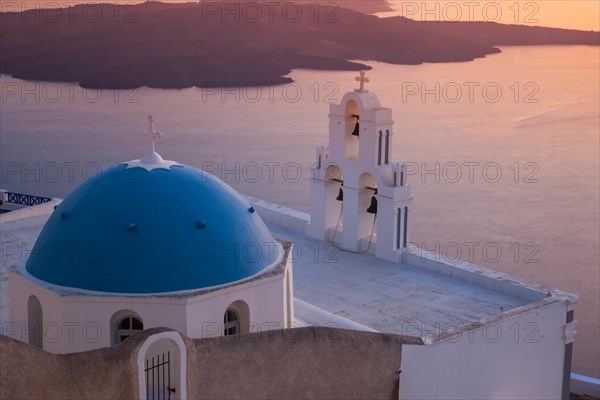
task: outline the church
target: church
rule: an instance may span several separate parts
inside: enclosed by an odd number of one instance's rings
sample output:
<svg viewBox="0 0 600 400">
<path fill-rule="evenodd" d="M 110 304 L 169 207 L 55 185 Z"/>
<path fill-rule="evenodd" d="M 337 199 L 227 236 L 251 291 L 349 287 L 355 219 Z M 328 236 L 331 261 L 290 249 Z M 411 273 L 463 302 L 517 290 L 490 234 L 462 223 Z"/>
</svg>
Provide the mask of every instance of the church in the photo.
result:
<svg viewBox="0 0 600 400">
<path fill-rule="evenodd" d="M 459 260 L 448 260 L 409 245 L 413 198 L 404 165 L 392 156 L 394 129 L 391 109 L 382 107 L 378 96 L 367 89 L 368 78 L 361 71 L 358 88 L 330 106 L 328 144 L 318 146 L 310 183 L 311 215 L 239 194 L 214 176 L 193 167 L 161 158 L 154 145 L 161 136 L 151 116 L 146 134 L 152 148 L 141 158 L 112 166 L 95 179 L 85 182 L 64 199 L 3 214 L 3 241 L 16 237 L 35 243 L 27 260 L 15 261 L 9 272 L 9 296 L 1 301 L 8 305 L 9 321 L 3 324 L 4 345 L 16 359 L 35 350 L 72 372 L 76 357 L 98 357 L 108 366 L 121 368 L 125 392 L 101 392 L 119 397 L 155 398 L 317 398 L 482 399 L 569 398 L 571 378 L 570 364 L 575 331 L 574 311 L 578 296 L 526 282 Z M 309 248 L 316 245 L 337 250 L 337 261 L 291 257 L 294 246 Z M 7 374 L 1 381 L 8 397 L 26 397 Z M 70 392 L 82 398 L 99 396 L 75 381 Z M 225 367 L 240 380 L 213 374 Z M 95 372 L 80 368 L 82 382 Z M 53 397 L 51 387 L 34 393 Z"/>
<path fill-rule="evenodd" d="M 106 333 L 97 341 L 86 340 L 81 334 L 72 340 L 43 341 L 43 332 L 31 329 L 29 341 L 55 353 L 69 353 L 117 344 L 144 328 L 166 326 L 192 337 L 198 337 L 212 329 L 215 334 L 233 334 L 249 331 L 250 323 L 260 326 L 265 323 L 277 324 L 280 329 L 289 325 L 293 317 L 293 294 L 290 283 L 291 265 L 288 261 L 289 244 L 277 242 L 250 204 L 220 180 L 195 168 L 164 160 L 154 149 L 154 140 L 158 135 L 151 116 L 148 134 L 152 138 L 153 148 L 140 159 L 117 165 L 107 170 L 97 179 L 84 183 L 56 207 L 37 240 L 26 263 L 15 270 L 11 278 L 11 321 L 42 328 L 45 319 L 64 327 L 69 321 L 75 321 L 84 329 Z"/>
</svg>

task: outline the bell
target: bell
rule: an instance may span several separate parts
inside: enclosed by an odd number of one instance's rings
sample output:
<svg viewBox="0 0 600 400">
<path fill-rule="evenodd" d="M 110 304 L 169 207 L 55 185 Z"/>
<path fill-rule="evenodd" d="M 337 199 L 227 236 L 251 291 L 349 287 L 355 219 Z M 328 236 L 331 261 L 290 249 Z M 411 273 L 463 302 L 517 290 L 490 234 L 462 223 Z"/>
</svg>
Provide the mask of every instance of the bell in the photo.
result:
<svg viewBox="0 0 600 400">
<path fill-rule="evenodd" d="M 340 186 L 339 192 L 336 198 L 337 201 L 343 201 L 343 191 L 341 187 Z"/>
<path fill-rule="evenodd" d="M 359 135 L 359 122 L 357 121 L 355 125 L 354 129 L 351 135 L 356 136 L 358 137 Z"/>
<path fill-rule="evenodd" d="M 377 200 L 375 196 L 372 196 L 370 205 L 367 209 L 366 212 L 372 214 L 377 214 Z"/>
</svg>

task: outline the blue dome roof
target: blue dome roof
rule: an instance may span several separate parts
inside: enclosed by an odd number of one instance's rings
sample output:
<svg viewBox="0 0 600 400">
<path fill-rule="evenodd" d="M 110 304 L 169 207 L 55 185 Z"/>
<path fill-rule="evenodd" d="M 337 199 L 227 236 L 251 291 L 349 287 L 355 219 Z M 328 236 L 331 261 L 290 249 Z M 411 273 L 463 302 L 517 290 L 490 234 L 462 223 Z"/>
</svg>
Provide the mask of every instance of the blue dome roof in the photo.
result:
<svg viewBox="0 0 600 400">
<path fill-rule="evenodd" d="M 248 202 L 228 185 L 201 170 L 189 166 L 175 165 L 162 169 L 131 168 L 131 164 L 115 166 L 105 171 L 98 177 L 79 186 L 56 208 L 40 234 L 26 265 L 27 271 L 36 278 L 57 285 L 96 291 L 120 293 L 158 293 L 198 289 L 234 282 L 254 275 L 275 261 L 274 240 L 266 226 Z"/>
</svg>

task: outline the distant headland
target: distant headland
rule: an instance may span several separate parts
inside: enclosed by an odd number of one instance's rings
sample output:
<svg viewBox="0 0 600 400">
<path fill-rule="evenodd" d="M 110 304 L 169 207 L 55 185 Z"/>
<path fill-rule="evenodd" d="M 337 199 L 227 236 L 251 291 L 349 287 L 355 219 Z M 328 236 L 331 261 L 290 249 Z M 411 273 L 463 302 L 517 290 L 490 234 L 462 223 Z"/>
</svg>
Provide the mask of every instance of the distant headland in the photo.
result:
<svg viewBox="0 0 600 400">
<path fill-rule="evenodd" d="M 412 64 L 468 61 L 501 51 L 495 46 L 512 45 L 600 45 L 600 32 L 594 32 L 482 22 L 418 22 L 401 17 L 379 18 L 368 13 L 388 10 L 387 1 L 347 2 L 356 5 L 370 3 L 369 8 L 360 11 L 338 7 L 332 2 L 315 3 L 241 2 L 178 3 L 147 2 L 133 6 L 110 4 L 79 5 L 60 9 L 0 13 L 0 72 L 22 79 L 75 82 L 84 87 L 109 88 L 130 88 L 144 86 L 159 88 L 278 84 L 292 82 L 287 76 L 292 69 L 351 70 L 370 69 L 365 64 L 348 60 L 375 60 L 395 64 Z"/>
</svg>

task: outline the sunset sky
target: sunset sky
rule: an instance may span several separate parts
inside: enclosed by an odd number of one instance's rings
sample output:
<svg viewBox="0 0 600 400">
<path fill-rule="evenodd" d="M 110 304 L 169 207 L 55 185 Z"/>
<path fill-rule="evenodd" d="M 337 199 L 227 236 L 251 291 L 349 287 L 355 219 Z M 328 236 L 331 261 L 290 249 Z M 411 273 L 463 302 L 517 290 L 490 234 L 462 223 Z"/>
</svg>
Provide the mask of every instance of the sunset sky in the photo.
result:
<svg viewBox="0 0 600 400">
<path fill-rule="evenodd" d="M 483 0 L 418 0 L 413 1 L 399 0 L 390 0 L 391 5 L 396 11 L 392 13 L 381 13 L 380 16 L 397 15 L 403 15 L 412 19 L 425 20 L 485 20 L 510 24 L 514 23 L 535 26 L 545 26 L 600 31 L 600 1 L 594 0 L 497 0 L 493 1 Z M 79 3 L 92 3 L 111 2 L 125 4 L 139 3 L 141 1 L 128 1 L 93 0 L 85 1 L 59 0 L 54 1 L 36 0 L 19 0 L 15 1 L 1 0 L 0 7 L 2 11 L 14 10 L 15 6 L 21 9 L 43 6 L 49 7 L 64 6 L 69 6 Z M 320 1 L 334 3 L 343 8 L 344 1 L 355 1 L 357 0 Z M 167 0 L 167 2 L 182 2 L 178 0 Z M 251 0 L 260 4 L 261 0 Z"/>
<path fill-rule="evenodd" d="M 533 26 L 545 26 L 600 31 L 600 2 L 595 0 L 535 0 L 498 0 L 494 1 L 480 0 L 453 0 L 419 1 L 391 0 L 392 7 L 408 18 L 423 20 L 433 20 L 437 17 L 443 21 L 458 19 L 459 13 L 463 20 L 484 20 L 509 24 L 521 24 Z M 380 14 L 380 15 L 389 15 L 393 13 Z"/>
</svg>

